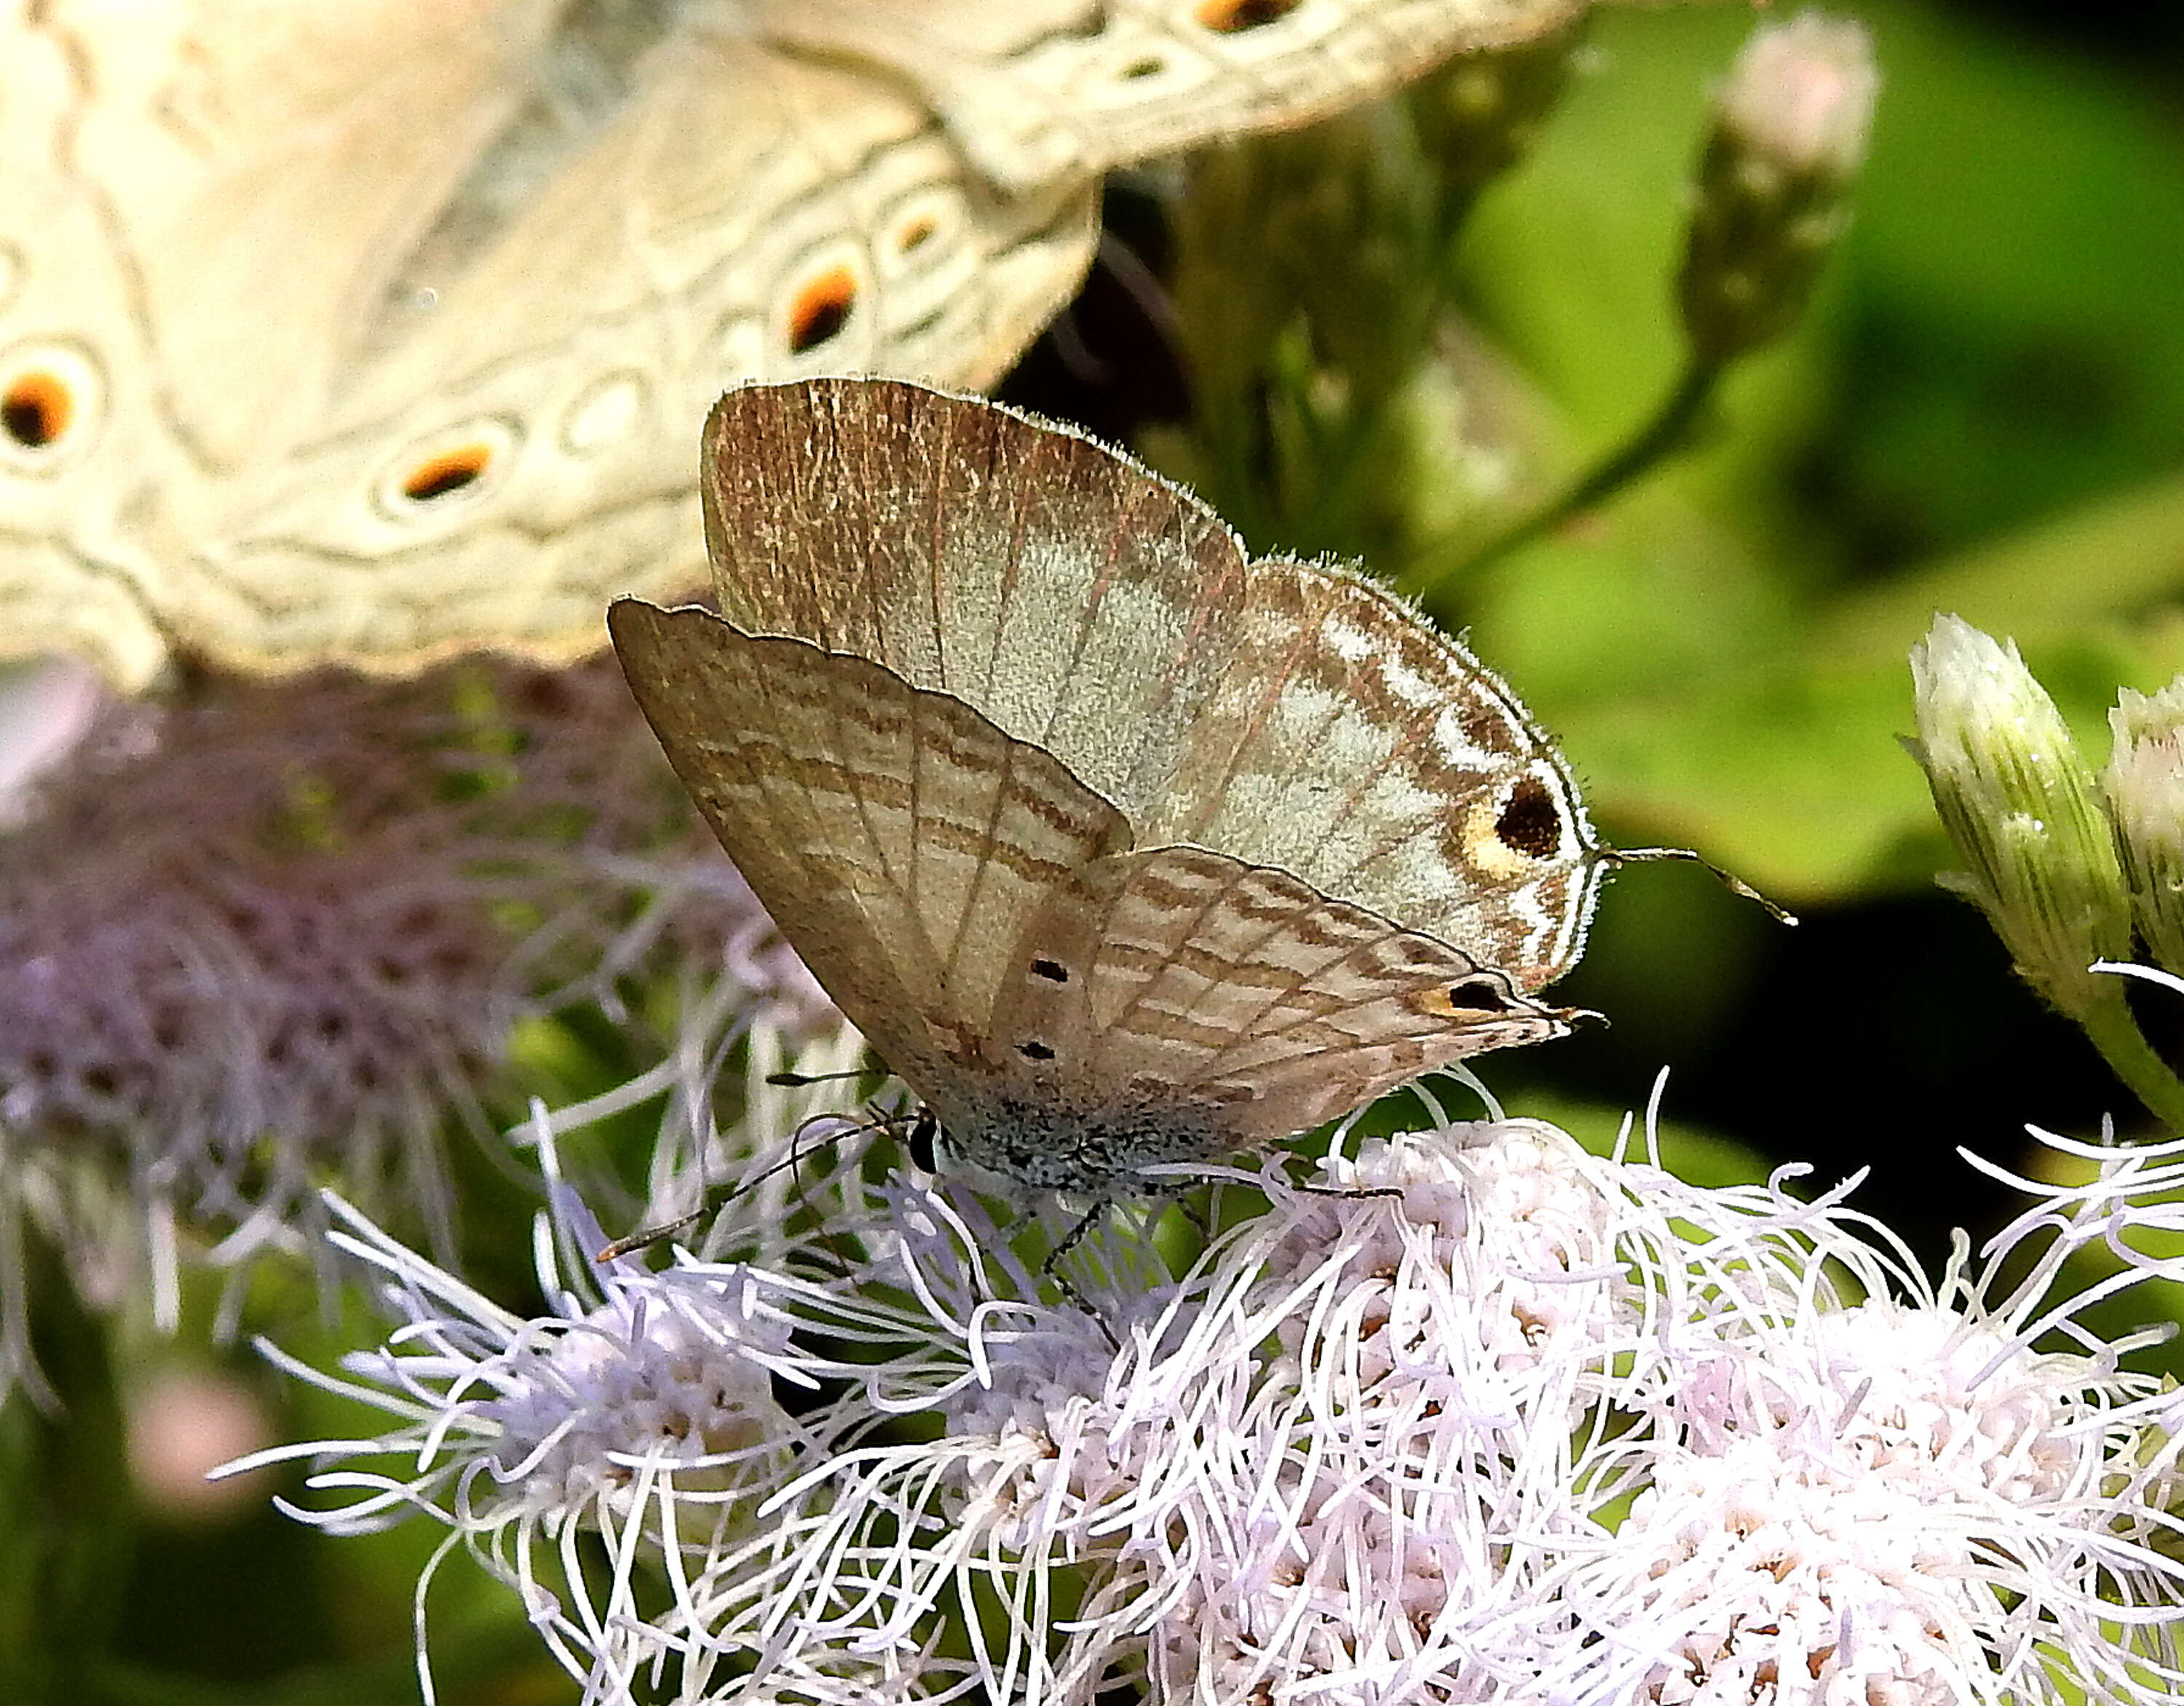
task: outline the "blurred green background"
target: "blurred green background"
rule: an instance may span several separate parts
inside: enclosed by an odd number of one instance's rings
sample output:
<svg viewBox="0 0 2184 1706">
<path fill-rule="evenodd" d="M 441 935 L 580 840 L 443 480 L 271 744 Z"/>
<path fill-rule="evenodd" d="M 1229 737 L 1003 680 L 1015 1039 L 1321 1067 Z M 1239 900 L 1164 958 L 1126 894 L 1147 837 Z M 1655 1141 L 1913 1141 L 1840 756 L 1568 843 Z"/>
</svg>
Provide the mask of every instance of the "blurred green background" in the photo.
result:
<svg viewBox="0 0 2184 1706">
<path fill-rule="evenodd" d="M 1733 372 L 1694 451 L 1576 527 L 1435 590 L 1430 603 L 1559 734 L 1612 840 L 1696 847 L 1803 916 L 1790 931 L 1691 867 L 1640 867 L 1610 888 L 1585 962 L 1559 992 L 1611 1023 L 1481 1067 L 1507 1105 L 1601 1133 L 1669 1069 L 1665 1113 L 1702 1164 L 1746 1173 L 1809 1160 L 1823 1181 L 1874 1165 L 1860 1201 L 1936 1259 L 1952 1225 L 1991 1227 L 2009 1207 L 1955 1159 L 1958 1144 L 2020 1161 L 2025 1121 L 2081 1135 L 2142 1117 L 2077 1035 L 2017 985 L 1981 920 L 1932 886 L 1948 859 L 1917 770 L 1897 743 L 1912 725 L 1905 654 L 1938 608 L 2018 641 L 2098 761 L 2115 686 L 2159 687 L 2184 659 L 2184 27 L 2175 16 L 2070 3 L 1862 3 L 1886 81 L 1855 218 L 1802 330 Z M 1445 256 L 1437 208 L 1400 156 L 1410 132 L 1388 114 L 1260 147 L 1309 195 L 1315 149 L 1378 186 L 1318 297 L 1261 351 L 1279 366 L 1305 344 L 1391 368 L 1387 395 L 1342 469 L 1234 451 L 1193 404 L 1216 360 L 1202 336 L 1272 286 L 1206 260 L 1205 209 L 1178 208 L 1172 181 L 1118 186 L 1109 224 L 1121 253 L 1003 394 L 1083 421 L 1206 485 L 1255 547 L 1356 554 L 1399 583 L 1451 563 L 1520 500 L 1630 431 L 1675 377 L 1680 345 L 1670 293 L 1709 92 L 1755 17 L 1735 5 L 1606 12 L 1531 154 L 1481 192 Z M 211 1359 L 191 1344 L 114 1343 L 111 1367 L 86 1362 L 100 1335 L 53 1321 L 40 1342 L 70 1409 L 58 1421 L 14 1403 L 0 1427 L 0 1646 L 84 1654 L 72 1701 L 309 1703 L 412 1700 L 410 1592 L 438 1526 L 334 1542 L 249 1502 L 197 1520 L 161 1514 L 115 1475 L 121 1419 L 108 1392 Z M 505 1596 L 456 1559 L 433 1589 L 433 1651 L 443 1700 L 512 1703 L 573 1698 Z M 263 1276 L 252 1314 L 313 1361 L 378 1336 L 367 1314 L 325 1324 L 308 1283 Z M 281 1438 L 343 1435 L 365 1424 L 237 1353 L 226 1362 L 282 1410 Z M 2148 1003 L 2148 1034 L 2175 1050 L 2178 1007 Z"/>
</svg>

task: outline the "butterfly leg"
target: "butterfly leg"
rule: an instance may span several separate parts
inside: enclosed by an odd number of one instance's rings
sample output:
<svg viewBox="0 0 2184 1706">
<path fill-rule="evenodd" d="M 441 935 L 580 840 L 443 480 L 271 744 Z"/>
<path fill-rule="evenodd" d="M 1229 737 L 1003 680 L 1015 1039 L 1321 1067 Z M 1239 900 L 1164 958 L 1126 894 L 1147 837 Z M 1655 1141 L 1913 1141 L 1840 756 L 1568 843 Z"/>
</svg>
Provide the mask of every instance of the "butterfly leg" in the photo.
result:
<svg viewBox="0 0 2184 1706">
<path fill-rule="evenodd" d="M 1112 1199 L 1103 1196 L 1095 1199 L 1049 1253 L 1041 1265 L 1042 1276 L 1050 1279 L 1062 1296 L 1093 1320 L 1107 1342 L 1112 1352 L 1120 1353 L 1120 1343 L 1100 1312 L 1082 1294 L 1059 1266 L 1062 1259 L 1106 1215 L 1112 1205 Z"/>
</svg>

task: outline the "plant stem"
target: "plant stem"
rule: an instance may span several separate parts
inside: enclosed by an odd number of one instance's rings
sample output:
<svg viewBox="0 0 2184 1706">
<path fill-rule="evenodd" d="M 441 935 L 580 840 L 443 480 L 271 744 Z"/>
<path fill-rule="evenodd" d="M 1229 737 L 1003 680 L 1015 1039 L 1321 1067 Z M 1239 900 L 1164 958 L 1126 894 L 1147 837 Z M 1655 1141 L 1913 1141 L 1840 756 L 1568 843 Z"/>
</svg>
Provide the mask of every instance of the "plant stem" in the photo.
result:
<svg viewBox="0 0 2184 1706">
<path fill-rule="evenodd" d="M 2142 1035 L 2123 1001 L 2098 1003 L 2091 1010 L 2074 1015 L 2113 1071 L 2153 1114 L 2172 1132 L 2184 1135 L 2184 1086 Z"/>
<path fill-rule="evenodd" d="M 1607 499 L 1660 461 L 1685 447 L 1695 425 L 1709 403 L 1725 364 L 1694 358 L 1688 362 L 1669 393 L 1638 431 L 1557 496 L 1456 565 L 1430 574 L 1421 593 L 1449 576 L 1474 574 L 1557 529 Z"/>
</svg>

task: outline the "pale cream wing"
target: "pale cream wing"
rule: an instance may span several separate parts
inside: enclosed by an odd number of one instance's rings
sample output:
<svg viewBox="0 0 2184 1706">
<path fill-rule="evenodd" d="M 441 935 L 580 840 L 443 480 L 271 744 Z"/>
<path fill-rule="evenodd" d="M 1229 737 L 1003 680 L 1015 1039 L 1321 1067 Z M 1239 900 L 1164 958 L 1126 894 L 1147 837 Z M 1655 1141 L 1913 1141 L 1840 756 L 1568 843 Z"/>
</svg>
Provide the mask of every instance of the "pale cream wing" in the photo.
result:
<svg viewBox="0 0 2184 1706">
<path fill-rule="evenodd" d="M 1076 286 L 1096 234 L 1089 192 L 1000 201 L 978 182 L 929 111 L 867 71 L 800 63 L 755 39 L 742 8 L 718 0 L 668 8 L 385 0 L 349 8 L 242 0 L 223 6 L 60 6 L 16 16 L 0 90 L 0 231 L 8 228 L 21 157 L 90 212 L 87 245 L 41 246 L 67 221 L 31 218 L 24 276 L 50 290 L 0 292 L 8 346 L 86 351 L 91 376 L 75 383 L 112 430 L 74 437 L 92 503 L 56 509 L 63 568 L 123 608 L 103 662 L 133 686 L 172 644 L 260 672 L 336 660 L 393 673 L 481 646 L 561 659 L 597 646 L 602 602 L 615 590 L 677 591 L 700 583 L 689 438 L 724 383 L 825 368 L 883 368 L 978 384 L 994 378 Z M 0 623 L 0 647 L 26 652 L 59 643 L 31 613 Z"/>
<path fill-rule="evenodd" d="M 950 1124 L 963 1117 L 967 1074 L 980 1072 L 989 1023 L 1014 972 L 1011 955 L 1028 921 L 1078 867 L 1128 846 L 1128 823 L 1045 753 L 1009 738 L 959 699 L 914 688 L 880 664 L 783 636 L 749 636 L 704 609 L 667 610 L 623 598 L 609 613 L 616 647 L 633 691 L 676 769 L 739 870 L 823 986 L 892 1067 Z"/>
<path fill-rule="evenodd" d="M 1306 1131 L 1424 1071 L 1475 1053 L 1564 1035 L 1569 1014 L 1529 1001 L 1507 977 L 1448 945 L 1318 891 L 1295 876 L 1198 848 L 1168 847 L 1103 858 L 1080 871 L 1028 920 L 989 1025 L 991 1060 L 1030 1102 L 1091 1110 L 1164 1110 L 1171 1125 L 1206 1129 L 1225 1151 Z"/>
<path fill-rule="evenodd" d="M 1587 0 L 752 0 L 768 31 L 831 53 L 853 53 L 905 74 L 946 120 L 980 169 L 997 184 L 1020 188 L 1059 181 L 1248 131 L 1299 125 L 1383 93 L 1459 52 L 1530 39 L 1574 18 Z"/>
<path fill-rule="evenodd" d="M 186 471 L 173 435 L 161 420 L 162 394 L 139 297 L 112 244 L 106 212 L 87 188 L 73 155 L 82 114 L 83 69 L 72 43 L 23 0 L 0 6 L 0 657 L 63 649 L 95 656 L 124 685 L 141 686 L 161 667 L 167 642 L 138 588 L 155 567 L 129 536 L 125 518 L 147 510 L 164 484 Z"/>
</svg>

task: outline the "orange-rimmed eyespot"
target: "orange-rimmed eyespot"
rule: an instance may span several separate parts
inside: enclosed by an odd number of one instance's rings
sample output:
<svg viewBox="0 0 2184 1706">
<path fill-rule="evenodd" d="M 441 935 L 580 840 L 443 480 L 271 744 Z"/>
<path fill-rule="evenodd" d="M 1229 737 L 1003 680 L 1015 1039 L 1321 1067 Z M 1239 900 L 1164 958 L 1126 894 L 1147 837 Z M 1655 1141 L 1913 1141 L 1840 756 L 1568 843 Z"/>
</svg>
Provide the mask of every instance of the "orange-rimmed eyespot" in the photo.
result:
<svg viewBox="0 0 2184 1706">
<path fill-rule="evenodd" d="M 490 468 L 493 458 L 492 448 L 482 442 L 461 446 L 428 458 L 405 476 L 400 486 L 404 496 L 418 503 L 432 503 L 471 485 Z"/>
<path fill-rule="evenodd" d="M 1226 34 L 1240 33 L 1278 21 L 1295 9 L 1301 0 L 1202 0 L 1195 13 L 1197 23 L 1209 31 Z"/>
<path fill-rule="evenodd" d="M 859 292 L 857 281 L 849 267 L 837 264 L 809 281 L 798 291 L 788 316 L 788 339 L 790 353 L 801 355 L 837 336 L 845 326 L 856 303 Z"/>
<path fill-rule="evenodd" d="M 1418 1010 L 1431 1014 L 1457 1019 L 1474 1017 L 1481 1014 L 1503 1014 L 1510 1011 L 1513 1005 L 1507 990 L 1492 978 L 1481 976 L 1422 992 L 1414 1000 Z"/>
<path fill-rule="evenodd" d="M 86 353 L 67 342 L 42 341 L 19 345 L 0 355 L 0 463 L 40 472 L 57 465 L 63 456 L 86 442 L 103 410 L 104 391 L 101 370 Z"/>
<path fill-rule="evenodd" d="M 510 423 L 495 416 L 460 422 L 414 442 L 382 466 L 374 496 L 381 513 L 405 522 L 466 508 L 469 502 L 499 481 L 514 458 L 520 437 Z"/>
</svg>

